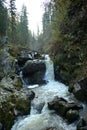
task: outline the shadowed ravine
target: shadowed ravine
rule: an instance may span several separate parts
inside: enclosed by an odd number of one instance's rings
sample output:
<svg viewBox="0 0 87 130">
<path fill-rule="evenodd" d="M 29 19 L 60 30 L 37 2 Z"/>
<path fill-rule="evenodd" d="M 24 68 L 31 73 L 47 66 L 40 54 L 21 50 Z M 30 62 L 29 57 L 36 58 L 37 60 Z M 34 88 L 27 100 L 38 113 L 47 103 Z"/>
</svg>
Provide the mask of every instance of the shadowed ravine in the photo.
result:
<svg viewBox="0 0 87 130">
<path fill-rule="evenodd" d="M 55 113 L 53 110 L 48 110 L 47 103 L 48 102 L 52 100 L 54 96 L 56 96 L 61 97 L 65 99 L 69 102 L 71 102 L 76 99 L 74 99 L 73 95 L 71 95 L 68 91 L 68 87 L 61 83 L 55 81 L 54 78 L 54 72 L 53 63 L 50 59 L 48 55 L 47 55 L 45 59 L 46 63 L 46 73 L 44 78 L 48 81 L 46 85 L 38 86 L 40 85 L 27 86 L 29 87 L 34 91 L 36 96 L 32 102 L 31 113 L 26 117 L 21 117 L 14 125 L 11 130 L 47 130 L 49 128 L 54 128 L 51 130 L 76 130 L 75 124 L 74 123 L 69 125 L 69 124 L 66 123 L 65 120 L 56 114 Z"/>
</svg>

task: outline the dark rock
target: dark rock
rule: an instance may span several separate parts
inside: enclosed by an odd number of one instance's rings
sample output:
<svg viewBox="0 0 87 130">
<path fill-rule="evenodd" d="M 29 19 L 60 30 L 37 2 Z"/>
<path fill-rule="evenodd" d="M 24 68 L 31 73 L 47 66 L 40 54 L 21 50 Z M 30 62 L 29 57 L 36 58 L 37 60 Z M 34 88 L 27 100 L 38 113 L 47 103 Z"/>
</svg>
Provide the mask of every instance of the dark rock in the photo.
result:
<svg viewBox="0 0 87 130">
<path fill-rule="evenodd" d="M 81 80 L 77 83 L 74 85 L 73 93 L 78 100 L 85 101 L 87 102 L 87 78 L 86 78 L 82 80 Z"/>
<path fill-rule="evenodd" d="M 66 116 L 65 115 L 68 110 L 67 101 L 64 100 L 64 99 L 56 97 L 54 100 L 48 103 L 48 107 L 50 110 L 54 110 L 59 114 L 62 116 Z"/>
<path fill-rule="evenodd" d="M 35 93 L 33 91 L 29 91 L 28 94 L 30 100 L 33 100 L 35 96 Z"/>
<path fill-rule="evenodd" d="M 79 109 L 83 108 L 81 106 L 74 103 L 68 103 L 65 99 L 56 97 L 53 99 L 54 100 L 48 103 L 48 108 L 51 110 L 55 110 L 60 116 L 64 116 L 63 117 L 68 119 L 69 121 L 70 122 L 75 120 L 76 118 L 77 120 L 78 114 L 79 113 L 77 113 Z M 70 119 L 70 115 L 71 113 L 71 117 Z M 72 113 L 71 111 L 72 109 Z"/>
<path fill-rule="evenodd" d="M 26 52 L 24 52 L 22 51 L 18 57 L 18 65 L 21 67 L 23 67 L 26 62 L 26 61 L 30 60 L 34 60 L 33 59 L 31 55 L 32 54 L 30 54 Z"/>
<path fill-rule="evenodd" d="M 27 84 L 44 84 L 45 82 L 43 79 L 45 74 L 46 68 L 45 63 L 42 61 L 36 60 L 34 61 L 27 61 L 25 65 L 22 70 L 24 79 Z"/>
<path fill-rule="evenodd" d="M 41 113 L 42 110 L 45 104 L 44 102 L 42 103 L 40 103 L 37 107 L 38 112 Z"/>
<path fill-rule="evenodd" d="M 37 52 L 32 52 L 34 60 L 35 59 L 39 59 L 40 58 L 40 54 Z"/>
<path fill-rule="evenodd" d="M 38 52 L 34 51 L 27 52 L 25 51 L 21 51 L 20 55 L 19 53 L 17 60 L 18 58 L 18 65 L 21 67 L 23 67 L 26 62 L 26 61 L 30 60 L 39 59 L 43 59 L 43 58 Z"/>
<path fill-rule="evenodd" d="M 74 88 L 72 87 L 74 86 L 69 86 L 68 92 L 69 91 L 71 93 L 72 93 Z"/>
<path fill-rule="evenodd" d="M 14 65 L 15 69 L 15 73 L 19 75 L 20 73 L 20 68 L 18 64 L 18 60 L 16 58 L 15 61 L 15 67 Z"/>
<path fill-rule="evenodd" d="M 82 118 L 83 119 L 79 119 L 81 120 L 79 121 L 77 126 L 77 130 L 87 130 L 87 122 Z"/>
<path fill-rule="evenodd" d="M 36 60 L 30 61 L 31 60 L 27 61 L 25 65 L 22 70 L 24 75 L 31 74 L 36 72 L 40 70 L 43 71 L 46 69 L 45 63 L 42 61 Z"/>
<path fill-rule="evenodd" d="M 78 119 L 79 117 L 79 112 L 76 110 L 69 109 L 71 110 L 67 111 L 66 115 L 66 119 L 71 123 Z"/>
</svg>

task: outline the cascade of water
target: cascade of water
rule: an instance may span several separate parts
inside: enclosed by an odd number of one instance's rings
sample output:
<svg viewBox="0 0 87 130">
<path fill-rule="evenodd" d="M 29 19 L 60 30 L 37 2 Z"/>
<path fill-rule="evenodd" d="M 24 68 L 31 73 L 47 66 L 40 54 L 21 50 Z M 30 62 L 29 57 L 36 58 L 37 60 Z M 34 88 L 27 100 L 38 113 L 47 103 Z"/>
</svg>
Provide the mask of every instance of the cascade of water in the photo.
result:
<svg viewBox="0 0 87 130">
<path fill-rule="evenodd" d="M 45 80 L 49 81 L 53 81 L 54 79 L 54 70 L 53 63 L 50 58 L 49 55 L 45 55 L 45 56 L 46 69 Z"/>
<path fill-rule="evenodd" d="M 76 128 L 73 124 L 71 125 L 67 125 L 64 120 L 60 117 L 58 115 L 54 114 L 54 111 L 52 111 L 48 110 L 47 103 L 48 102 L 52 100 L 54 96 L 57 96 L 62 97 L 69 101 L 70 99 L 71 101 L 72 97 L 68 91 L 67 85 L 66 87 L 64 84 L 54 81 L 54 72 L 53 63 L 50 59 L 48 55 L 46 55 L 46 69 L 45 80 L 50 81 L 45 85 L 33 88 L 34 93 L 35 91 L 36 98 L 34 98 L 33 102 L 32 100 L 31 114 L 25 118 L 23 119 L 18 120 L 15 124 L 11 130 L 45 130 L 50 127 L 56 128 L 54 129 L 57 130 L 76 130 Z"/>
<path fill-rule="evenodd" d="M 20 73 L 21 74 L 19 74 L 23 84 L 23 87 L 26 87 L 27 86 L 24 80 L 23 79 L 23 75 L 21 70 Z"/>
</svg>

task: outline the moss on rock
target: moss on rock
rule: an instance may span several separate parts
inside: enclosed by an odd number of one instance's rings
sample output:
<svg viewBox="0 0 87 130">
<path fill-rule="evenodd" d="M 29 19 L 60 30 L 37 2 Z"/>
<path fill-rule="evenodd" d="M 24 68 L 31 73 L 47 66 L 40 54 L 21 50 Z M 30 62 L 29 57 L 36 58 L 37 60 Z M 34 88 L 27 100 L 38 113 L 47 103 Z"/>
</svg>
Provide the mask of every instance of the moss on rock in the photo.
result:
<svg viewBox="0 0 87 130">
<path fill-rule="evenodd" d="M 22 79 L 20 77 L 16 77 L 16 78 L 13 83 L 13 87 L 14 85 L 18 91 L 19 90 L 21 89 L 23 84 L 22 83 Z"/>
<path fill-rule="evenodd" d="M 10 96 L 7 101 L 5 101 L 1 103 L 0 112 L 0 123 L 1 121 L 4 125 L 6 129 L 6 130 L 10 130 L 13 124 L 15 119 L 16 119 L 16 116 L 21 115 L 19 114 L 24 115 L 29 114 L 30 110 L 30 101 L 28 97 L 28 99 L 20 98 L 13 94 L 13 95 Z M 14 112 L 17 111 L 16 113 Z M 20 113 L 17 113 L 18 112 Z"/>
</svg>

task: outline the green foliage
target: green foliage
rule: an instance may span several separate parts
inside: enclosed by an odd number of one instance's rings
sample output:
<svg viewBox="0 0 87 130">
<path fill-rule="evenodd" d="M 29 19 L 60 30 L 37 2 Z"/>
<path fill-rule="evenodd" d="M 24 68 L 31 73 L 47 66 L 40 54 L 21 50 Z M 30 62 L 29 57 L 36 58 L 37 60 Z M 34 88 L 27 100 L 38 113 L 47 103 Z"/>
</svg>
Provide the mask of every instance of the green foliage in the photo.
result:
<svg viewBox="0 0 87 130">
<path fill-rule="evenodd" d="M 18 29 L 20 42 L 22 44 L 27 44 L 29 41 L 29 37 L 28 26 L 28 22 L 27 9 L 25 5 L 23 5 L 20 18 L 20 21 L 18 25 Z"/>
<path fill-rule="evenodd" d="M 48 25 L 45 30 L 45 33 L 43 33 L 43 50 L 46 51 L 51 54 L 51 55 L 58 70 L 57 74 L 58 73 L 60 73 L 60 75 L 64 76 L 64 80 L 66 76 L 67 81 L 71 81 L 74 77 L 74 80 L 77 76 L 80 77 L 79 74 L 81 75 L 80 71 L 84 73 L 82 75 L 86 76 L 85 75 L 84 68 L 86 68 L 87 60 L 87 20 L 87 14 L 86 16 L 87 10 L 87 1 L 85 0 L 76 0 L 78 1 L 72 0 L 66 0 L 68 1 L 62 0 L 51 0 L 45 7 L 48 12 L 50 12 L 49 15 L 51 18 L 50 24 L 49 22 Z M 51 3 L 51 13 L 49 7 L 49 6 Z M 45 16 L 46 12 L 46 10 L 44 14 L 43 16 Z"/>
<path fill-rule="evenodd" d="M 1 1 L 3 0 L 0 0 L 0 36 L 6 35 L 7 25 L 7 9 L 4 5 L 5 0 Z"/>
<path fill-rule="evenodd" d="M 13 124 L 15 119 L 16 119 L 16 115 L 14 114 L 14 110 L 18 110 L 19 111 L 23 114 L 25 114 L 29 113 L 30 109 L 30 99 L 27 99 L 19 98 L 14 94 L 13 94 L 10 96 L 9 97 L 7 100 L 7 101 L 2 102 L 0 105 L 1 106 L 0 109 L 0 122 L 3 122 L 5 126 L 6 130 L 10 130 Z"/>
<path fill-rule="evenodd" d="M 15 36 L 16 32 L 15 34 L 16 28 L 16 11 L 15 0 L 10 0 L 10 11 L 11 17 L 10 21 L 11 25 L 11 41 L 14 42 L 15 38 Z"/>
</svg>

